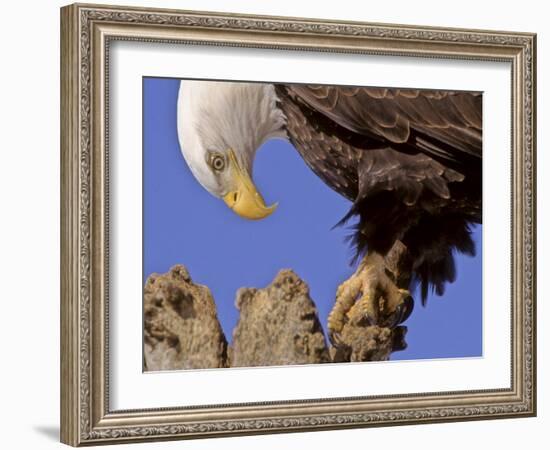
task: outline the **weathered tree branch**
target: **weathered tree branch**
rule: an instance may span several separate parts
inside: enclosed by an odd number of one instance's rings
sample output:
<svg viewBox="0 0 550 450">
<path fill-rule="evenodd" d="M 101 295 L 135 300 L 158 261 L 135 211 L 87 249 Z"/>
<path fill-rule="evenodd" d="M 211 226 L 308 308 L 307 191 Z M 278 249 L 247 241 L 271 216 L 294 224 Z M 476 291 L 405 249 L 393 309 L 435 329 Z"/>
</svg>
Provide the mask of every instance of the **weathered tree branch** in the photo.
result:
<svg viewBox="0 0 550 450">
<path fill-rule="evenodd" d="M 308 285 L 291 270 L 281 270 L 270 285 L 262 289 L 241 288 L 236 295 L 236 305 L 240 313 L 239 321 L 233 332 L 232 346 L 228 346 L 219 322 L 213 297 L 207 287 L 193 283 L 187 269 L 177 264 L 168 273 L 161 275 L 153 274 L 147 280 L 144 291 L 144 358 L 146 370 L 169 370 L 192 368 L 234 367 L 326 363 L 334 362 L 387 360 L 392 352 L 405 348 L 406 327 L 400 326 L 393 327 L 349 322 L 345 324 L 341 334 L 342 345 L 335 348 L 327 344 L 314 302 L 310 297 Z M 407 251 L 403 244 L 397 243 L 385 258 L 385 268 L 398 287 L 408 288 L 411 275 Z"/>
</svg>

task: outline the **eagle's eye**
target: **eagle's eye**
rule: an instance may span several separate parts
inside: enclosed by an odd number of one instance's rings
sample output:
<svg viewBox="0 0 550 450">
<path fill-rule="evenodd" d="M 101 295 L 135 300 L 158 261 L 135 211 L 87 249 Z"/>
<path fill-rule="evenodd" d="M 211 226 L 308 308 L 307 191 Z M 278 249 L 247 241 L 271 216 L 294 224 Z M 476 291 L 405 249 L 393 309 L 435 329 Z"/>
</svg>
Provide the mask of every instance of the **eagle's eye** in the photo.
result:
<svg viewBox="0 0 550 450">
<path fill-rule="evenodd" d="M 213 170 L 220 172 L 224 170 L 226 162 L 225 161 L 225 157 L 220 153 L 214 152 L 210 154 L 209 159 L 209 163 Z"/>
</svg>

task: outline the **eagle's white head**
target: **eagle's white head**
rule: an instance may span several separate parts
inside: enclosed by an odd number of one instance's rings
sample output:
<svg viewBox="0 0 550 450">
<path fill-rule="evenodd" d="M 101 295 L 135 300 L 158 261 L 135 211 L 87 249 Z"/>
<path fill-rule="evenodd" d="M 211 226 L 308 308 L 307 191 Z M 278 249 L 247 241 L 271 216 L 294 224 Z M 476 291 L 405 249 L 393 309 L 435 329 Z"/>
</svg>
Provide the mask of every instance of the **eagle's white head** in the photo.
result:
<svg viewBox="0 0 550 450">
<path fill-rule="evenodd" d="M 285 117 L 278 107 L 274 86 L 270 84 L 187 80 L 183 80 L 180 85 L 177 117 L 179 141 L 182 153 L 193 174 L 202 186 L 215 196 L 222 199 L 235 212 L 241 216 L 250 219 L 260 219 L 266 217 L 274 211 L 276 204 L 268 207 L 252 181 L 253 164 L 256 151 L 267 139 L 274 137 L 287 137 L 284 129 Z"/>
</svg>

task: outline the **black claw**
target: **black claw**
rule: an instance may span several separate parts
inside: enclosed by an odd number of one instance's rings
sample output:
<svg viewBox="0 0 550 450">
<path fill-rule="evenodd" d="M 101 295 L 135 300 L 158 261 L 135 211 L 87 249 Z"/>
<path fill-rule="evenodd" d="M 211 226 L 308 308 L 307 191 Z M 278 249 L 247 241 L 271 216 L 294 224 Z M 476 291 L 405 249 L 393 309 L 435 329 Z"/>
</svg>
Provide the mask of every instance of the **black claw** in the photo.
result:
<svg viewBox="0 0 550 450">
<path fill-rule="evenodd" d="M 403 302 L 400 306 L 401 310 L 401 318 L 398 324 L 398 325 L 402 323 L 407 320 L 410 316 L 414 308 L 414 302 L 413 298 L 410 295 L 405 298 Z"/>
<path fill-rule="evenodd" d="M 391 328 L 395 328 L 396 327 L 407 320 L 410 316 L 414 307 L 414 302 L 412 296 L 407 296 L 404 300 L 396 309 L 386 320 L 386 325 Z"/>
</svg>

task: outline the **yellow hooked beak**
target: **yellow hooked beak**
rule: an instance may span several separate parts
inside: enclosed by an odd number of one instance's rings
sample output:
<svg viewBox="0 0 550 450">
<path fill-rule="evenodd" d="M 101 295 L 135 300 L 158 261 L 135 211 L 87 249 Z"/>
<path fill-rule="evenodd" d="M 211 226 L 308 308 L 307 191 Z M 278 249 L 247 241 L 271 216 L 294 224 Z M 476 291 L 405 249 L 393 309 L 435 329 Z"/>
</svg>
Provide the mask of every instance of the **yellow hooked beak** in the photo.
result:
<svg viewBox="0 0 550 450">
<path fill-rule="evenodd" d="M 270 215 L 276 209 L 277 204 L 267 207 L 262 196 L 257 190 L 247 171 L 241 168 L 238 162 L 235 154 L 233 150 L 229 150 L 229 161 L 233 178 L 235 189 L 224 196 L 223 198 L 228 207 L 232 209 L 235 213 L 244 218 L 254 220 L 262 219 Z"/>
</svg>

